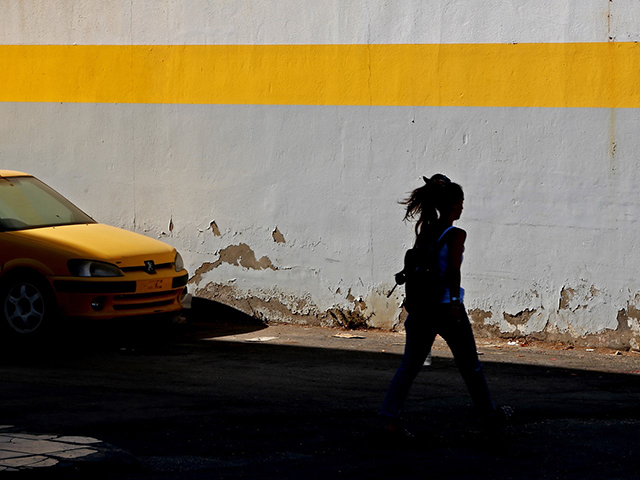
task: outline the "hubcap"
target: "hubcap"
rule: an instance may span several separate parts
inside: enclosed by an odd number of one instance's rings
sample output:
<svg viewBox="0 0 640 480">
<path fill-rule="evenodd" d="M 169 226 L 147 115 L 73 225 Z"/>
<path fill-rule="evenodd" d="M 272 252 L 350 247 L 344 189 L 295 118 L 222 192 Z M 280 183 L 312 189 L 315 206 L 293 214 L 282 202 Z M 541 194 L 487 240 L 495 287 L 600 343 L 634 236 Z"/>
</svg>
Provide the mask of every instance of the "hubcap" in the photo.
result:
<svg viewBox="0 0 640 480">
<path fill-rule="evenodd" d="M 21 283 L 11 288 L 5 300 L 4 311 L 5 316 L 10 326 L 18 333 L 31 333 L 38 329 L 43 320 L 45 313 L 45 304 L 44 299 L 39 289 L 28 283 Z"/>
</svg>

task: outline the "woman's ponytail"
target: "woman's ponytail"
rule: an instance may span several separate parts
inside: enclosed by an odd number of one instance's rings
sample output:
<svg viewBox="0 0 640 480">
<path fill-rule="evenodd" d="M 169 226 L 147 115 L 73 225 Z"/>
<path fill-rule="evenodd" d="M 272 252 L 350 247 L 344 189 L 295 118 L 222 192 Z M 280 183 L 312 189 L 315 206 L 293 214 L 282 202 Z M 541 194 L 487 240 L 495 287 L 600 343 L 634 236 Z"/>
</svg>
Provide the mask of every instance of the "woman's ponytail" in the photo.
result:
<svg viewBox="0 0 640 480">
<path fill-rule="evenodd" d="M 462 189 L 443 174 L 436 174 L 429 178 L 423 176 L 424 185 L 412 191 L 409 197 L 399 203 L 406 206 L 406 210 L 404 220 L 412 220 L 418 218 L 415 229 L 416 235 L 419 235 L 425 227 L 428 232 L 432 230 L 439 217 L 453 205 L 453 197 L 462 196 Z"/>
<path fill-rule="evenodd" d="M 423 177 L 425 184 L 411 192 L 410 196 L 400 203 L 406 206 L 406 210 L 404 220 L 412 220 L 417 218 L 417 222 L 415 228 L 416 236 L 422 231 L 423 224 L 428 226 L 434 223 L 438 219 L 435 203 L 435 198 L 438 185 L 431 178 Z"/>
</svg>

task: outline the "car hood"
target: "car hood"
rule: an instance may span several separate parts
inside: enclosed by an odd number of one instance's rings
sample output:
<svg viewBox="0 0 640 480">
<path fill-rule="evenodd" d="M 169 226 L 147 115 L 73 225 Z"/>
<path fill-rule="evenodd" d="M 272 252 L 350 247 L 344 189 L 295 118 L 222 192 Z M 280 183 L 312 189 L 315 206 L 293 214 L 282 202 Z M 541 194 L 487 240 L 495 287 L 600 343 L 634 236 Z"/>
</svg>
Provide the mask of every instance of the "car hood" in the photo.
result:
<svg viewBox="0 0 640 480">
<path fill-rule="evenodd" d="M 169 263 L 175 261 L 175 249 L 169 245 L 157 240 L 133 232 L 102 224 L 91 224 L 69 225 L 10 232 L 15 236 L 21 237 L 41 244 L 43 248 L 72 258 L 76 258 L 103 261 L 116 264 L 120 267 L 127 267 L 144 265 L 144 260 L 153 260 L 156 264 Z"/>
</svg>

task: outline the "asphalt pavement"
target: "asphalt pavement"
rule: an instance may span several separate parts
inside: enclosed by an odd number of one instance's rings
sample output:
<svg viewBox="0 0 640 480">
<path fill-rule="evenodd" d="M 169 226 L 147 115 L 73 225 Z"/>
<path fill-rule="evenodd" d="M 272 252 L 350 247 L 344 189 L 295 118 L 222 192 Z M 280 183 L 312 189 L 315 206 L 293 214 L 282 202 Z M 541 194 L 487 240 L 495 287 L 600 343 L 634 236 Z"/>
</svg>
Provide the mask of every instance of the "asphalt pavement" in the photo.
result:
<svg viewBox="0 0 640 480">
<path fill-rule="evenodd" d="M 488 430 L 475 420 L 470 401 L 446 345 L 439 339 L 434 346 L 432 365 L 424 367 L 413 388 L 403 418 L 415 437 L 408 440 L 389 438 L 379 428 L 377 412 L 389 382 L 401 358 L 404 334 L 374 330 L 351 331 L 291 325 L 264 325 L 232 309 L 212 303 L 192 313 L 182 323 L 160 326 L 153 320 L 70 326 L 35 347 L 4 342 L 0 359 L 0 475 L 15 478 L 194 479 L 374 479 L 378 478 L 519 479 L 640 479 L 640 355 L 636 353 L 586 349 L 557 344 L 528 344 L 500 339 L 478 339 L 478 347 L 495 401 L 516 407 L 514 422 L 498 430 Z"/>
</svg>

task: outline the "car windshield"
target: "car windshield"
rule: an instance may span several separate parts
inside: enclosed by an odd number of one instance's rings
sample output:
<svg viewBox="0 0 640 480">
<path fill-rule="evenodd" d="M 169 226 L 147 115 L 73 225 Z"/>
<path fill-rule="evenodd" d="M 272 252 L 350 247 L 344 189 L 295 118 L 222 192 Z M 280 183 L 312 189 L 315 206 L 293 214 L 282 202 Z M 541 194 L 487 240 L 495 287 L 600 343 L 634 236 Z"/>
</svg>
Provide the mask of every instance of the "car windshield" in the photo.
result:
<svg viewBox="0 0 640 480">
<path fill-rule="evenodd" d="M 78 224 L 95 223 L 91 218 L 58 193 L 34 177 L 20 176 L 16 177 L 0 177 L 0 231 L 12 231 L 44 227 Z"/>
</svg>

